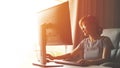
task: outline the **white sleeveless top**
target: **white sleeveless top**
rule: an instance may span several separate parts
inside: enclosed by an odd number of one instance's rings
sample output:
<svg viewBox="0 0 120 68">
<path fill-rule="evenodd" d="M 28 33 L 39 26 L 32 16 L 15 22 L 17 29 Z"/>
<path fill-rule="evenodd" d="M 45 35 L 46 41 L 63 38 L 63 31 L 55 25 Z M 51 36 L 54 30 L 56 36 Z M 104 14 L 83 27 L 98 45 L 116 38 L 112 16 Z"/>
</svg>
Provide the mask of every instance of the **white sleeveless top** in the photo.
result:
<svg viewBox="0 0 120 68">
<path fill-rule="evenodd" d="M 109 38 L 107 37 L 101 37 L 101 38 L 96 40 L 93 42 L 91 42 L 89 38 L 87 38 L 82 41 L 81 42 L 78 47 L 79 49 L 82 45 L 82 48 L 85 48 L 83 49 L 84 51 L 84 57 L 83 55 L 84 59 L 96 59 L 102 57 L 102 52 L 104 47 L 107 46 L 112 46 L 112 44 Z"/>
<path fill-rule="evenodd" d="M 102 42 L 100 38 L 100 40 L 96 40 L 93 42 L 90 41 L 88 37 L 86 40 L 86 43 L 83 44 L 85 44 L 84 47 L 84 59 L 95 59 L 99 58 L 102 53 L 102 50 L 101 52 L 102 48 Z"/>
</svg>

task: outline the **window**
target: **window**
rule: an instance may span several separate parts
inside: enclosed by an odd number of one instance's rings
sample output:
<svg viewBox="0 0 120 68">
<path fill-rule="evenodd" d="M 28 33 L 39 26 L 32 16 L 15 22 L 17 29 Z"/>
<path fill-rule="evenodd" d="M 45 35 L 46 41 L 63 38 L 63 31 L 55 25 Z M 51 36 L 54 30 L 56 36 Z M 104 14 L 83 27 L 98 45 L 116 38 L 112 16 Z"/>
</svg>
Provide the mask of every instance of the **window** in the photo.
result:
<svg viewBox="0 0 120 68">
<path fill-rule="evenodd" d="M 72 45 L 58 45 L 56 46 L 48 46 L 46 47 L 47 51 L 47 53 L 53 55 L 53 56 L 57 56 L 70 52 L 72 49 Z"/>
</svg>

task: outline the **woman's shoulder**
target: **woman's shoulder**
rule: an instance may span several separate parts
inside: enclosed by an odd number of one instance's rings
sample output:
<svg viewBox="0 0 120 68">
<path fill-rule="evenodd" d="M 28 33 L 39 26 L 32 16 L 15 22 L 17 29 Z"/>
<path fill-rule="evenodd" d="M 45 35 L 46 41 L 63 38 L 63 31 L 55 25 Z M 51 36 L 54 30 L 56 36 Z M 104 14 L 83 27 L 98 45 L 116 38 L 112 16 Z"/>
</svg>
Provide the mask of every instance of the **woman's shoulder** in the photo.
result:
<svg viewBox="0 0 120 68">
<path fill-rule="evenodd" d="M 108 45 L 112 47 L 110 48 L 114 48 L 112 42 L 110 38 L 106 36 L 102 36 L 102 40 L 104 44 L 108 44 Z"/>
<path fill-rule="evenodd" d="M 111 44 L 111 39 L 109 37 L 105 36 L 101 36 L 101 41 L 102 39 L 103 43 L 107 43 Z"/>
<path fill-rule="evenodd" d="M 101 36 L 102 41 L 103 40 L 106 40 L 111 41 L 109 37 L 105 36 Z"/>
</svg>

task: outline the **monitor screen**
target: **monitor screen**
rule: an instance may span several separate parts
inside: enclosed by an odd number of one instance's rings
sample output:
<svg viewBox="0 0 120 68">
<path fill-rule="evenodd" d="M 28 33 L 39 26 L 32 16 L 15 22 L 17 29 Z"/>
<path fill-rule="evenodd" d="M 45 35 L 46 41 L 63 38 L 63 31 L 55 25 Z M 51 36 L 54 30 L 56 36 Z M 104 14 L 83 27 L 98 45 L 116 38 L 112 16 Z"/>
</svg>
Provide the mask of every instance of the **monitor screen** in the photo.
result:
<svg viewBox="0 0 120 68">
<path fill-rule="evenodd" d="M 46 62 L 46 45 L 72 45 L 72 40 L 71 31 L 70 16 L 69 7 L 68 2 L 65 2 L 61 4 L 55 6 L 39 12 L 38 15 L 39 15 L 40 31 L 40 59 L 42 64 L 45 64 Z"/>
<path fill-rule="evenodd" d="M 65 44 L 68 45 L 70 44 L 71 46 L 72 42 L 71 36 L 72 38 L 71 33 L 71 29 L 70 18 L 69 7 L 68 2 L 66 2 L 55 6 L 39 12 L 38 15 L 39 13 L 39 21 L 40 25 L 43 24 L 45 24 L 46 28 L 46 44 L 50 45 L 53 44 L 51 45 L 55 44 L 58 45 L 56 44 L 61 45 Z"/>
</svg>

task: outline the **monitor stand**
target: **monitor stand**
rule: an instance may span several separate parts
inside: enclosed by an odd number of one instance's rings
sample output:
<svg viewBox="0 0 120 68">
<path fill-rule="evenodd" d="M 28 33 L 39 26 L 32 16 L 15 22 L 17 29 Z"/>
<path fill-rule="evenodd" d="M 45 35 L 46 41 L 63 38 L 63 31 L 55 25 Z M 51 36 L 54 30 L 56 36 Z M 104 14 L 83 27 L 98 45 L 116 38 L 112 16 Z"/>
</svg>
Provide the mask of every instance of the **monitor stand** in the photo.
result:
<svg viewBox="0 0 120 68">
<path fill-rule="evenodd" d="M 63 66 L 62 64 L 58 64 L 54 62 L 48 62 L 46 63 L 46 24 L 41 25 L 40 30 L 41 32 L 40 33 L 42 33 L 40 34 L 40 60 L 37 61 L 35 61 L 35 63 L 32 63 L 33 65 L 35 65 L 35 66 L 40 66 L 40 67 L 62 67 Z M 41 61 L 40 61 L 41 60 Z"/>
</svg>

